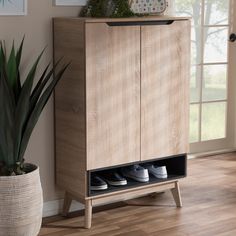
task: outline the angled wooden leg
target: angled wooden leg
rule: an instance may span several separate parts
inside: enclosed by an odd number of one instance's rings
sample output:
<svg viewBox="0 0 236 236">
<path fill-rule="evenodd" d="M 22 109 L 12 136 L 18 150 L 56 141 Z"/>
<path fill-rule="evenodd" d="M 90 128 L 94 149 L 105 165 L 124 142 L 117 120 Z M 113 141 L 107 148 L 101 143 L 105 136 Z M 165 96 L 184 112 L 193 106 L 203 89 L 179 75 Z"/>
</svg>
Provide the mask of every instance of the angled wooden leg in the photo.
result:
<svg viewBox="0 0 236 236">
<path fill-rule="evenodd" d="M 87 228 L 87 229 L 91 228 L 92 218 L 92 200 L 86 200 L 85 203 L 85 228 Z"/>
<path fill-rule="evenodd" d="M 68 192 L 65 193 L 63 208 L 62 214 L 63 216 L 67 216 L 69 212 L 72 201 L 72 198 Z"/>
<path fill-rule="evenodd" d="M 180 191 L 179 185 L 179 181 L 175 182 L 175 188 L 171 189 L 172 194 L 175 201 L 177 207 L 182 207 L 182 203 Z"/>
</svg>

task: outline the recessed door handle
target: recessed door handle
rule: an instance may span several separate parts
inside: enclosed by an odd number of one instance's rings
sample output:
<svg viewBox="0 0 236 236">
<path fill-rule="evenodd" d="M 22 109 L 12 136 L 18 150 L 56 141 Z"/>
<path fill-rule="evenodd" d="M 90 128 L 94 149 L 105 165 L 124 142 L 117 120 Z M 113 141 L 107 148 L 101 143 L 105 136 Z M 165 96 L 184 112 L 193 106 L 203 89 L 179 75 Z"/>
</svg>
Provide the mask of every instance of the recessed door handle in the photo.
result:
<svg viewBox="0 0 236 236">
<path fill-rule="evenodd" d="M 125 22 L 127 21 L 117 22 L 119 21 L 111 22 L 107 22 L 107 25 L 112 26 L 137 26 L 154 25 L 169 25 L 173 23 L 175 21 L 173 20 L 161 20 L 157 21 L 131 21 Z"/>
<path fill-rule="evenodd" d="M 231 42 L 235 42 L 236 40 L 236 34 L 234 33 L 232 33 L 229 38 L 230 43 Z"/>
</svg>

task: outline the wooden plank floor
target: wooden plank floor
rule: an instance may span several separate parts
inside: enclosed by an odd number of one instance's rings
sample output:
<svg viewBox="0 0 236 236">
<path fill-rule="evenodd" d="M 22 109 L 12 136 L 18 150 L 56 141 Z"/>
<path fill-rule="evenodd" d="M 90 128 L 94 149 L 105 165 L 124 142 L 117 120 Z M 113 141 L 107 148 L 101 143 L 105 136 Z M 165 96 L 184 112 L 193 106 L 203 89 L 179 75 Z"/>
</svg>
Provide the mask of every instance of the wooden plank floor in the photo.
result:
<svg viewBox="0 0 236 236">
<path fill-rule="evenodd" d="M 125 203 L 119 204 L 119 207 L 108 208 L 102 211 L 95 212 L 93 216 L 92 228 L 88 230 L 82 228 L 83 222 L 83 216 L 74 217 L 80 213 L 72 214 L 71 218 L 65 219 L 61 217 L 55 217 L 46 219 L 41 231 L 40 236 L 109 236 L 117 235 L 122 236 L 204 236 L 236 236 L 236 153 L 228 154 L 189 160 L 188 178 L 181 181 L 182 198 L 184 207 L 180 209 L 176 208 L 170 192 L 159 194 L 155 197 L 147 197 L 129 201 Z"/>
</svg>

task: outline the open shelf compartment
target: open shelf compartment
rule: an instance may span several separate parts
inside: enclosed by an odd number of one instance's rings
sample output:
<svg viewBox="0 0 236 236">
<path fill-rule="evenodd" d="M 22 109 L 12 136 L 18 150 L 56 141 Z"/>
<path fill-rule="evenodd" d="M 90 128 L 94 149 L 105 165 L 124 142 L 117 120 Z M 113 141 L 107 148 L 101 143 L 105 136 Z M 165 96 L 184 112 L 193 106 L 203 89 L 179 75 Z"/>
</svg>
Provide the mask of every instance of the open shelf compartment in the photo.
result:
<svg viewBox="0 0 236 236">
<path fill-rule="evenodd" d="M 133 163 L 125 164 L 127 165 L 114 166 L 112 167 L 93 170 L 87 172 L 88 182 L 88 196 L 95 196 L 109 193 L 118 191 L 125 190 L 137 187 L 146 186 L 152 184 L 164 182 L 178 179 L 186 177 L 187 173 L 187 156 L 188 155 L 185 154 L 181 155 L 162 158 L 154 159 L 150 161 L 142 161 Z M 127 185 L 121 186 L 114 186 L 108 185 L 108 189 L 104 190 L 93 191 L 90 189 L 91 183 L 91 174 L 95 174 L 99 176 L 100 176 L 102 172 L 109 171 L 117 171 L 119 174 L 122 168 L 136 164 L 143 165 L 141 164 L 151 163 L 160 166 L 166 166 L 168 175 L 168 177 L 164 179 L 157 178 L 150 174 L 149 177 L 149 182 L 143 183 L 127 178 Z"/>
</svg>

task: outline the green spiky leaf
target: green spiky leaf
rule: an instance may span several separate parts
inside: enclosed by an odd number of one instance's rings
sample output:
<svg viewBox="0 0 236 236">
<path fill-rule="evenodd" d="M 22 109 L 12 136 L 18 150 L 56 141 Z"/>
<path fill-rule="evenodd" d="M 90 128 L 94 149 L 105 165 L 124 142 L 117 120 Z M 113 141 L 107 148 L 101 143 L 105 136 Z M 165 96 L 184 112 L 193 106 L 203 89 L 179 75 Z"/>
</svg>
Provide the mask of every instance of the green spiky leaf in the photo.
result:
<svg viewBox="0 0 236 236">
<path fill-rule="evenodd" d="M 40 60 L 44 52 L 44 50 L 43 50 L 36 60 L 27 77 L 22 88 L 17 104 L 15 118 L 15 131 L 16 133 L 15 138 L 16 136 L 14 148 L 15 152 L 15 156 L 19 155 L 20 146 L 21 142 L 21 138 L 23 134 L 23 131 L 26 125 L 26 121 L 29 114 L 30 101 L 30 97 L 33 84 L 37 67 Z"/>
<path fill-rule="evenodd" d="M 0 128 L 1 126 L 0 133 L 0 141 L 1 153 L 3 159 L 0 161 L 4 161 L 8 167 L 14 164 L 14 156 L 13 147 L 14 139 L 13 135 L 14 129 L 14 115 L 15 109 L 14 96 L 13 98 L 11 91 L 10 93 L 10 88 L 6 80 L 6 74 L 3 67 L 2 69 L 1 67 L 0 76 Z"/>
<path fill-rule="evenodd" d="M 30 117 L 25 130 L 24 135 L 22 139 L 21 148 L 19 156 L 19 161 L 21 161 L 25 152 L 26 148 L 28 144 L 29 139 L 36 124 L 43 109 L 47 103 L 55 87 L 59 81 L 69 65 L 68 63 L 67 65 L 62 68 L 57 74 L 53 80 L 44 92 L 40 98 L 33 111 Z"/>
<path fill-rule="evenodd" d="M 29 139 L 42 111 L 51 95 L 56 85 L 62 77 L 63 74 L 68 66 L 64 66 L 56 75 L 53 80 L 49 83 L 52 76 L 55 72 L 55 68 L 58 66 L 58 62 L 49 70 L 49 65 L 47 65 L 34 88 L 33 87 L 36 75 L 37 68 L 44 51 L 42 51 L 31 68 L 26 78 L 22 80 L 23 82 L 21 87 L 20 69 L 19 71 L 24 41 L 24 37 L 18 49 L 16 51 L 13 43 L 9 57 L 7 59 L 5 45 L 0 41 L 0 122 L 0 176 L 15 174 L 17 175 L 24 174 L 23 166 L 24 160 L 24 154 L 28 144 Z"/>
</svg>

